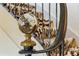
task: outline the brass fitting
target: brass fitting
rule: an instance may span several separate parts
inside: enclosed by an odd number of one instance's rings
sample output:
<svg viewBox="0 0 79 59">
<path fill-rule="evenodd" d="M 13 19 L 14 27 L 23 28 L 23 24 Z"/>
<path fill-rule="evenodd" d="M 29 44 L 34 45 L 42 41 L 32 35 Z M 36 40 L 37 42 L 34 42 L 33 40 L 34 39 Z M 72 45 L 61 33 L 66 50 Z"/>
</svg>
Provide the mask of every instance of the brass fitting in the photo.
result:
<svg viewBox="0 0 79 59">
<path fill-rule="evenodd" d="M 27 47 L 32 46 L 32 47 L 36 46 L 36 43 L 35 42 L 31 40 L 31 34 L 25 34 L 25 36 L 27 39 L 22 42 L 21 41 L 21 46 Z"/>
</svg>

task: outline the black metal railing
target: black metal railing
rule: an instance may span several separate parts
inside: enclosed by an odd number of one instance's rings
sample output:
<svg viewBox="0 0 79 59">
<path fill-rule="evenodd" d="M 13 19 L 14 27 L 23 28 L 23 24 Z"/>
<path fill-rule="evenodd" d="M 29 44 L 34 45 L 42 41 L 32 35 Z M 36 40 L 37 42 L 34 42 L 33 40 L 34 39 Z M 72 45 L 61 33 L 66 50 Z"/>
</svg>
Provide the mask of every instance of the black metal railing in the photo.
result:
<svg viewBox="0 0 79 59">
<path fill-rule="evenodd" d="M 56 38 L 53 44 L 52 45 L 50 44 L 51 40 L 50 39 L 51 35 L 49 34 L 51 34 L 50 29 L 51 15 L 52 17 L 51 12 L 52 14 L 51 8 L 51 6 L 52 8 L 51 3 L 47 4 L 49 5 L 49 21 L 48 19 L 49 23 L 48 25 L 50 26 L 48 26 L 49 28 L 48 34 L 49 46 L 48 48 L 44 48 L 43 43 L 44 45 L 44 41 L 43 40 L 45 39 L 42 39 L 42 43 L 40 40 L 40 37 L 39 37 L 35 35 L 36 40 L 39 42 L 44 49 L 45 50 L 33 51 L 32 54 L 39 53 L 45 53 L 46 51 L 47 55 L 49 55 L 50 57 L 51 53 L 50 51 L 53 51 L 53 49 L 58 49 L 56 48 L 60 46 L 59 51 L 60 49 L 60 55 L 63 55 L 64 57 L 64 40 L 67 27 L 67 8 L 66 4 L 62 3 L 58 4 L 60 5 L 60 15 L 59 28 L 57 28 L 58 26 L 57 27 L 58 23 L 57 24 L 58 20 L 58 14 L 57 16 L 58 12 L 57 10 L 58 10 L 57 2 L 56 5 Z M 5 5 L 6 5 L 6 8 L 11 15 L 14 16 L 15 19 L 19 20 L 20 16 L 21 16 L 26 13 L 28 12 L 26 11 L 31 12 L 33 12 L 38 19 L 37 15 L 38 17 L 37 12 L 38 12 L 37 9 L 37 3 L 35 3 L 35 6 L 32 6 L 28 3 L 25 4 L 25 3 L 20 4 L 22 3 L 15 4 L 17 3 L 8 3 L 7 5 L 5 4 L 3 4 L 5 8 Z M 40 12 L 42 19 L 40 19 L 42 22 L 42 24 L 43 25 L 45 24 L 43 23 L 45 20 L 44 16 L 45 18 L 44 13 L 44 3 L 40 3 L 42 4 L 42 12 Z M 15 5 L 13 6 L 16 8 L 12 9 L 12 6 L 10 5 Z M 17 6 L 21 7 L 19 11 L 18 12 L 18 7 Z M 44 30 L 44 28 L 42 25 L 42 31 Z M 23 6 L 25 9 L 22 9 Z M 34 11 L 31 10 L 34 8 Z M 28 53 L 30 52 L 26 52 L 24 53 Z M 27 8 L 27 9 L 26 10 L 26 8 Z M 14 11 L 13 12 L 13 10 L 14 10 Z M 24 11 L 25 11 L 25 12 L 24 13 Z"/>
</svg>

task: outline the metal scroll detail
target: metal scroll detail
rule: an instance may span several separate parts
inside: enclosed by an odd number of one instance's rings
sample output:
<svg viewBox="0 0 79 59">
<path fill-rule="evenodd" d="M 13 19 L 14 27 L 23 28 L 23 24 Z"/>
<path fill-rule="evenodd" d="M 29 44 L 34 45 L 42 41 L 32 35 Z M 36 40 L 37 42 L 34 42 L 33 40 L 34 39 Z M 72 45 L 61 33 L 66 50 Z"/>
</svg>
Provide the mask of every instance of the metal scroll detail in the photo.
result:
<svg viewBox="0 0 79 59">
<path fill-rule="evenodd" d="M 32 54 L 40 53 L 44 53 L 48 51 L 52 50 L 56 48 L 60 45 L 61 45 L 61 44 L 65 37 L 67 26 L 67 8 L 66 4 L 62 3 L 60 3 L 60 18 L 59 27 L 57 33 L 56 38 L 54 42 L 51 46 L 44 50 L 32 51 Z M 28 53 L 30 52 L 27 52 L 24 54 Z"/>
</svg>

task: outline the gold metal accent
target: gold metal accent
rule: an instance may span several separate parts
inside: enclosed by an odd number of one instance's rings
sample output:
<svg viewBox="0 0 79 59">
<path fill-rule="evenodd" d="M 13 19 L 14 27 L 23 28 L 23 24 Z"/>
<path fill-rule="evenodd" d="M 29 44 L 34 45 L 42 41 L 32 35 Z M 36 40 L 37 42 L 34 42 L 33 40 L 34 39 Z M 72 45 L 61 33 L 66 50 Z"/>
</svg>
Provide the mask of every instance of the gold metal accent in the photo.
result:
<svg viewBox="0 0 79 59">
<path fill-rule="evenodd" d="M 36 43 L 35 42 L 31 40 L 31 34 L 25 34 L 25 38 L 28 38 L 22 42 L 21 41 L 21 46 L 27 47 L 32 46 L 32 47 L 36 45 Z"/>
<path fill-rule="evenodd" d="M 27 47 L 32 46 L 32 47 L 37 45 L 36 44 L 35 42 L 28 39 L 29 40 L 26 40 L 22 42 L 21 41 L 21 46 Z"/>
</svg>

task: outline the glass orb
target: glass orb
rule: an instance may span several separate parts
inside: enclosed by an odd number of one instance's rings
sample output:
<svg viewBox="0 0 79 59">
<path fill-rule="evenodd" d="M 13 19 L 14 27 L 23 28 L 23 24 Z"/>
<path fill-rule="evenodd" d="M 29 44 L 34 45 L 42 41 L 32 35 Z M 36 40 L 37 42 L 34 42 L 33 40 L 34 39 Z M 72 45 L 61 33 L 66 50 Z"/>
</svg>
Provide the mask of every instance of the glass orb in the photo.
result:
<svg viewBox="0 0 79 59">
<path fill-rule="evenodd" d="M 30 13 L 25 13 L 27 14 L 22 15 L 18 21 L 19 27 L 22 32 L 28 34 L 26 33 L 31 33 L 36 29 L 37 21 L 37 20 L 34 14 Z"/>
</svg>

